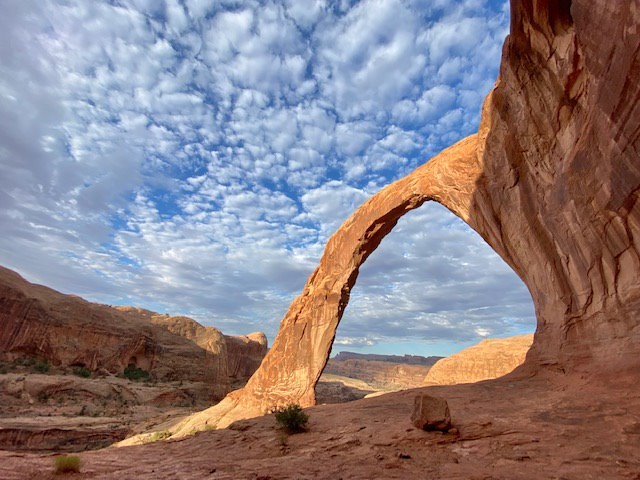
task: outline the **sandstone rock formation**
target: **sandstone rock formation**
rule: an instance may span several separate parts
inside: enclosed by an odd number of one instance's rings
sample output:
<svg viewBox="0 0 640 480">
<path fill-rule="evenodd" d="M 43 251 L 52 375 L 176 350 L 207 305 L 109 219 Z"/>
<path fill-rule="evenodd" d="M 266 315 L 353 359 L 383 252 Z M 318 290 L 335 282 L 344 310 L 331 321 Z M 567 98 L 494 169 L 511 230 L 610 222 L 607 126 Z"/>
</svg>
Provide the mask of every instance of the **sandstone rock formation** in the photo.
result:
<svg viewBox="0 0 640 480">
<path fill-rule="evenodd" d="M 206 351 L 214 354 L 219 363 L 218 368 L 224 370 L 232 383 L 244 383 L 259 366 L 267 351 L 267 339 L 265 333 L 257 332 L 242 336 L 232 336 L 224 335 L 217 329 L 213 327 L 203 326 L 189 317 L 165 315 L 135 307 L 114 307 L 120 311 L 130 313 L 138 318 L 142 318 L 155 325 L 162 326 L 170 332 L 190 340 Z"/>
<path fill-rule="evenodd" d="M 512 0 L 510 34 L 504 45 L 499 79 L 484 104 L 478 133 L 456 143 L 399 181 L 388 186 L 364 203 L 329 240 L 320 263 L 282 320 L 279 334 L 261 365 L 242 391 L 233 392 L 219 405 L 182 424 L 178 434 L 203 424 L 224 426 L 240 418 L 261 414 L 273 406 L 293 402 L 310 405 L 314 404 L 314 387 L 325 365 L 337 327 L 362 264 L 403 214 L 431 200 L 441 203 L 475 229 L 526 283 L 535 304 L 537 327 L 533 345 L 520 372 L 532 374 L 553 370 L 571 373 L 638 368 L 640 361 L 640 161 L 640 10 L 635 0 L 566 0 L 529 2 Z"/>
<path fill-rule="evenodd" d="M 49 288 L 29 283 L 13 271 L 0 267 L 0 360 L 9 361 L 29 357 L 48 361 L 56 368 L 85 367 L 93 371 L 103 370 L 113 374 L 122 373 L 127 366 L 132 365 L 150 372 L 158 379 L 204 381 L 211 385 L 211 399 L 220 398 L 229 391 L 230 385 L 246 380 L 259 365 L 266 351 L 266 339 L 262 333 L 236 338 L 222 335 L 218 329 L 202 326 L 187 317 L 172 317 L 130 307 L 113 307 L 88 302 L 76 296 L 62 294 Z"/>
<path fill-rule="evenodd" d="M 413 411 L 411 417 L 411 422 L 419 429 L 431 431 L 448 431 L 451 427 L 451 419 L 449 407 L 447 401 L 442 398 L 424 394 L 415 396 Z"/>
<path fill-rule="evenodd" d="M 533 340 L 533 335 L 520 335 L 512 337 L 499 339 L 486 339 L 475 345 L 438 361 L 430 370 L 424 379 L 423 385 L 445 385 L 475 382 L 500 377 L 511 372 L 523 363 Z"/>
<path fill-rule="evenodd" d="M 92 378 L 85 378 L 70 374 L 37 374 L 27 372 L 18 367 L 16 372 L 0 374 L 0 450 L 27 451 L 81 451 L 107 446 L 128 436 L 162 424 L 168 418 L 185 416 L 209 405 L 211 401 L 211 386 L 203 382 L 133 382 L 113 376 L 99 376 Z"/>
</svg>

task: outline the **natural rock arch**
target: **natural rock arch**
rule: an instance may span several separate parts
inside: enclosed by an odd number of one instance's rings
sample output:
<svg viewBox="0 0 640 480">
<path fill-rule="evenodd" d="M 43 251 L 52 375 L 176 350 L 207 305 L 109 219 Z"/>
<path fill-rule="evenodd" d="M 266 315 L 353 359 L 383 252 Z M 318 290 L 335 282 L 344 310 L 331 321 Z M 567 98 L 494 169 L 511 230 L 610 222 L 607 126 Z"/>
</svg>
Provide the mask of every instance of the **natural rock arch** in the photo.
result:
<svg viewBox="0 0 640 480">
<path fill-rule="evenodd" d="M 536 308 L 537 326 L 534 342 L 520 373 L 535 374 L 551 368 L 567 374 L 638 368 L 640 361 L 640 74 L 640 12 L 635 1 L 565 0 L 529 2 L 512 0 L 511 32 L 504 46 L 499 80 L 484 104 L 479 132 L 455 144 L 401 180 L 389 185 L 362 205 L 329 240 L 320 263 L 284 317 L 273 346 L 244 389 L 231 393 L 223 402 L 181 423 L 177 436 L 205 423 L 221 428 L 238 419 L 258 415 L 274 406 L 295 401 L 305 406 L 314 404 L 314 388 L 328 357 L 336 329 L 357 276 L 358 269 L 403 214 L 429 200 L 438 201 L 476 230 L 526 283 Z"/>
</svg>

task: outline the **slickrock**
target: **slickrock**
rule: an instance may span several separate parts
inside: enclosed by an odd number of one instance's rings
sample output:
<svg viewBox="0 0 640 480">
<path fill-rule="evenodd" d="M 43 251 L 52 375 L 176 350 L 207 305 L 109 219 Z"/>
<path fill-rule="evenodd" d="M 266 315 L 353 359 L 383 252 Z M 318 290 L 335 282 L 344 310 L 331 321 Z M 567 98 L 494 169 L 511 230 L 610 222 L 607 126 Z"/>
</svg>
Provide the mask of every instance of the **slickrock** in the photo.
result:
<svg viewBox="0 0 640 480">
<path fill-rule="evenodd" d="M 500 377 L 511 372 L 523 363 L 533 340 L 533 335 L 520 335 L 512 337 L 499 339 L 486 339 L 475 345 L 438 361 L 429 371 L 424 379 L 423 385 L 444 385 L 475 382 Z"/>
<path fill-rule="evenodd" d="M 537 324 L 533 345 L 520 374 L 539 374 L 557 369 L 569 375 L 633 369 L 640 367 L 640 202 L 640 31 L 640 10 L 636 0 L 566 0 L 529 2 L 512 0 L 510 34 L 504 45 L 499 79 L 484 104 L 478 133 L 459 142 L 369 199 L 330 237 L 320 263 L 281 321 L 281 328 L 270 351 L 244 389 L 230 393 L 219 405 L 185 422 L 178 431 L 179 436 L 204 425 L 223 427 L 238 419 L 261 414 L 274 406 L 296 401 L 305 406 L 315 404 L 314 387 L 325 365 L 339 323 L 362 264 L 405 213 L 431 200 L 441 203 L 477 231 L 526 283 L 535 305 Z"/>
</svg>

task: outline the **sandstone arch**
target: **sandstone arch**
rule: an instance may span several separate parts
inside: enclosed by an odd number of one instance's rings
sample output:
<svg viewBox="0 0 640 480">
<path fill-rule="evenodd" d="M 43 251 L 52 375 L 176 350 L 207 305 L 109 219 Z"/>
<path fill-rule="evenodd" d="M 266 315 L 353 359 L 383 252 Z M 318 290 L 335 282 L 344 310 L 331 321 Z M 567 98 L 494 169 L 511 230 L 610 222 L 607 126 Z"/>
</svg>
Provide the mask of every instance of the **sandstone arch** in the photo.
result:
<svg viewBox="0 0 640 480">
<path fill-rule="evenodd" d="M 443 204 L 475 229 L 520 276 L 530 291 L 536 309 L 537 325 L 534 343 L 521 370 L 530 375 L 551 368 L 569 374 L 640 367 L 640 79 L 640 9 L 636 1 L 579 0 L 535 1 L 512 0 L 511 32 L 504 46 L 499 81 L 485 102 L 479 132 L 449 148 L 411 174 L 380 191 L 356 211 L 329 240 L 320 264 L 281 322 L 280 331 L 267 357 L 244 389 L 230 394 L 222 403 L 182 423 L 177 435 L 205 422 L 222 428 L 235 420 L 261 414 L 274 405 L 295 401 L 305 405 L 314 404 L 314 387 L 326 361 L 337 326 L 362 263 L 405 212 L 431 199 Z"/>
</svg>

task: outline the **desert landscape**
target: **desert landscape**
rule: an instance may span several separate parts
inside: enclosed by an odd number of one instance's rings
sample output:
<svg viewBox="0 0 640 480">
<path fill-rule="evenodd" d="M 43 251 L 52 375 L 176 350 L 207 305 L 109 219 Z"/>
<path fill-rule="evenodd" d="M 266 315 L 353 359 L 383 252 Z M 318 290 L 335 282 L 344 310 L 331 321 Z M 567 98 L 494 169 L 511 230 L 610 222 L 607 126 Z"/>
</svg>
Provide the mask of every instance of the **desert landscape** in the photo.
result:
<svg viewBox="0 0 640 480">
<path fill-rule="evenodd" d="M 58 415 L 81 415 L 80 405 L 56 405 L 53 398 L 32 399 L 47 391 L 65 392 L 65 383 L 28 369 L 88 369 L 92 375 L 115 377 L 96 386 L 93 378 L 74 388 L 93 399 L 86 406 L 91 411 L 103 387 L 133 401 L 103 414 L 115 417 L 125 410 L 134 412 L 126 438 L 110 447 L 78 453 L 80 465 L 72 478 L 350 479 L 391 478 L 500 479 L 640 479 L 640 125 L 640 7 L 636 1 L 568 0 L 531 2 L 512 0 L 510 32 L 504 44 L 498 80 L 485 100 L 477 133 L 461 140 L 364 201 L 328 240 L 318 265 L 282 319 L 277 336 L 268 350 L 264 335 L 229 338 L 190 319 L 160 315 L 134 308 L 99 306 L 28 283 L 12 272 L 3 270 L 2 327 L 0 345 L 4 361 L 11 363 L 2 377 L 2 399 L 13 398 L 4 441 L 18 443 L 22 410 L 36 416 L 42 407 Z M 488 341 L 430 365 L 378 365 L 374 359 L 329 359 L 339 325 L 363 264 L 404 215 L 430 201 L 439 202 L 474 229 L 519 276 L 532 296 L 537 324 L 534 335 Z M 57 478 L 53 466 L 57 453 L 1 450 L 0 478 Z M 369 386 L 402 390 L 343 403 L 318 405 L 322 374 L 329 382 L 345 377 L 349 367 L 367 378 L 345 385 L 369 396 Z M 278 427 L 272 411 L 294 404 L 304 407 L 309 423 L 297 434 Z M 119 439 L 118 427 L 107 416 L 81 426 L 86 431 L 96 429 L 95 446 Z M 161 424 L 144 424 L 156 415 L 142 416 L 138 407 L 172 408 L 184 403 L 187 410 Z M 116 374 L 141 370 L 163 382 L 130 390 Z M 99 318 L 112 322 L 90 334 L 71 337 L 70 328 L 86 329 L 88 323 L 72 322 L 74 310 L 84 319 Z M 204 408 L 198 392 L 221 401 Z M 88 345 L 70 345 L 66 338 L 86 338 Z M 432 412 L 416 407 L 430 402 L 442 411 Z M 12 363 L 28 354 L 34 363 Z M 24 450 L 38 440 L 26 438 Z M 349 399 L 342 389 L 334 394 Z"/>
</svg>

